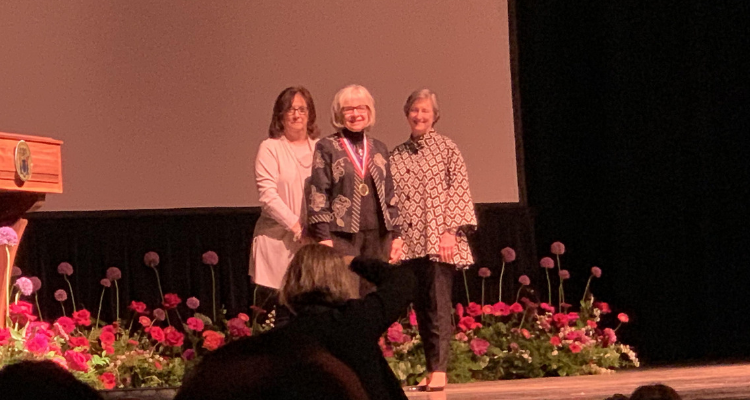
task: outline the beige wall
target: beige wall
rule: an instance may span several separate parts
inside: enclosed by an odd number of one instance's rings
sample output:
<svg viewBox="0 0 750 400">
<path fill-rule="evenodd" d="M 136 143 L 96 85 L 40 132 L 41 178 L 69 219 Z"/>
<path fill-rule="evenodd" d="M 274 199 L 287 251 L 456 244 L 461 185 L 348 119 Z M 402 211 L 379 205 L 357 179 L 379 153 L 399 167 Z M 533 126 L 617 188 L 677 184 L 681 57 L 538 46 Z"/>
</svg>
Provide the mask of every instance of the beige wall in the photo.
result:
<svg viewBox="0 0 750 400">
<path fill-rule="evenodd" d="M 44 210 L 104 210 L 258 205 L 253 176 L 253 160 L 258 145 L 266 136 L 274 99 L 284 87 L 301 84 L 310 88 L 318 107 L 322 132 L 332 133 L 327 114 L 333 94 L 347 83 L 361 83 L 370 89 L 374 96 L 379 119 L 372 133 L 392 147 L 408 138 L 408 126 L 400 109 L 410 91 L 427 85 L 439 94 L 443 115 L 437 130 L 456 140 L 467 161 L 473 193 L 476 202 L 518 202 L 509 66 L 507 1 L 480 0 L 262 1 L 160 1 L 123 0 L 69 1 L 9 0 L 0 3 L 0 131 L 49 136 L 63 141 L 64 195 L 49 195 Z"/>
</svg>

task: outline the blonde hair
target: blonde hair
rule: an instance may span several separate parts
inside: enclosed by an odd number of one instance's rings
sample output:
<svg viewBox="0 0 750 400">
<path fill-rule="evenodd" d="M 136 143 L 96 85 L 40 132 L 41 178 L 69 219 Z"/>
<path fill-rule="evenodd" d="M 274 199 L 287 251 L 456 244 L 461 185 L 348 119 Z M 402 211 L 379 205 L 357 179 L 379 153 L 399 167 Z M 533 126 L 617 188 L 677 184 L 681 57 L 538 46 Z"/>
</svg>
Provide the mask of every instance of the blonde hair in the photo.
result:
<svg viewBox="0 0 750 400">
<path fill-rule="evenodd" d="M 299 249 L 293 258 L 282 280 L 279 296 L 279 302 L 295 312 L 293 308 L 295 304 L 304 303 L 307 294 L 315 293 L 316 299 L 331 303 L 341 302 L 358 297 L 359 287 L 357 277 L 354 272 L 350 271 L 348 266 L 337 252 L 331 247 L 319 244 L 308 244 Z"/>
<path fill-rule="evenodd" d="M 341 104 L 343 100 L 354 98 L 362 98 L 365 104 L 368 108 L 369 116 L 369 120 L 365 129 L 371 128 L 375 123 L 376 115 L 373 97 L 367 89 L 360 85 L 353 84 L 345 87 L 338 91 L 334 97 L 331 108 L 331 124 L 338 130 L 342 129 L 345 127 Z"/>
<path fill-rule="evenodd" d="M 408 117 L 410 110 L 414 103 L 420 100 L 425 99 L 429 99 L 432 104 L 434 115 L 433 125 L 437 123 L 440 118 L 440 113 L 436 94 L 428 88 L 422 88 L 424 89 L 417 90 L 411 93 L 406 102 L 404 106 L 404 114 Z"/>
</svg>

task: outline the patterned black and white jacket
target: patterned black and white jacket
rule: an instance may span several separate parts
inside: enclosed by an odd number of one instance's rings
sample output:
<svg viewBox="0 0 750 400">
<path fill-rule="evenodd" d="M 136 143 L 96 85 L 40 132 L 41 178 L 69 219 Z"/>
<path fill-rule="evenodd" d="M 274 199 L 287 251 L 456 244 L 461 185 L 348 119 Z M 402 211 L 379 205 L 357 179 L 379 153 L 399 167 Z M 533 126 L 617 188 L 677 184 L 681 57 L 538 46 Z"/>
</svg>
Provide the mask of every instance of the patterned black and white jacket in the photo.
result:
<svg viewBox="0 0 750 400">
<path fill-rule="evenodd" d="M 355 167 L 350 160 L 343 142 L 344 134 L 340 131 L 318 141 L 315 148 L 310 183 L 307 193 L 307 215 L 309 224 L 328 223 L 331 232 L 339 232 L 354 233 L 359 232 L 360 218 L 360 205 L 362 196 L 356 188 L 363 184 L 363 179 L 356 172 Z M 399 218 L 389 160 L 390 156 L 387 146 L 382 142 L 365 134 L 368 150 L 366 174 L 372 176 L 378 202 L 383 213 L 383 220 L 388 231 L 400 228 Z"/>
</svg>

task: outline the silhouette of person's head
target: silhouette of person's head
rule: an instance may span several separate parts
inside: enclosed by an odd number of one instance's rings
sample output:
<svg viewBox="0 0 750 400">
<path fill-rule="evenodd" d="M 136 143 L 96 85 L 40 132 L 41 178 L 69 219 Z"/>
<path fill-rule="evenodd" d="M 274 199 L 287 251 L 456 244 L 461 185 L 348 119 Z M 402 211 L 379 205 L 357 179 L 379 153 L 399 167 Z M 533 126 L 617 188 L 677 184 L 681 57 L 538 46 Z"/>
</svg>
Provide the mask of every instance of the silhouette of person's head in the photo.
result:
<svg viewBox="0 0 750 400">
<path fill-rule="evenodd" d="M 681 400 L 681 398 L 677 392 L 671 387 L 661 384 L 656 384 L 652 385 L 645 385 L 637 388 L 630 396 L 630 400 Z"/>
<path fill-rule="evenodd" d="M 78 380 L 70 373 L 51 361 L 24 361 L 19 363 L 8 365 L 0 370 L 0 392 L 3 398 L 18 400 L 36 400 L 40 399 L 57 400 L 99 400 L 103 399 L 93 388 Z"/>
<path fill-rule="evenodd" d="M 186 379 L 174 400 L 189 400 L 280 399 L 368 399 L 356 374 L 347 366 L 309 338 L 302 337 L 298 334 L 288 335 L 288 330 L 280 328 L 263 334 L 235 341 L 206 356 L 196 368 Z"/>
</svg>

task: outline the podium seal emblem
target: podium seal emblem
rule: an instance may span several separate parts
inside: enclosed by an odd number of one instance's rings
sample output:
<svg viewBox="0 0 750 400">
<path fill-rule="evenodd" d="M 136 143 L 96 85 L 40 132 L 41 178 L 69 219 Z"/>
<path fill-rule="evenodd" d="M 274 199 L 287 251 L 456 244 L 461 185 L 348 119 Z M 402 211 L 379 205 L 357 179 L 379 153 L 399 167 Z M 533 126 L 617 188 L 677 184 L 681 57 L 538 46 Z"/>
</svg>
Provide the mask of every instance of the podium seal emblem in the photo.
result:
<svg viewBox="0 0 750 400">
<path fill-rule="evenodd" d="M 15 166 L 16 172 L 19 178 L 23 182 L 25 182 L 31 178 L 32 172 L 32 163 L 31 152 L 29 146 L 23 139 L 17 143 L 15 150 Z"/>
</svg>

